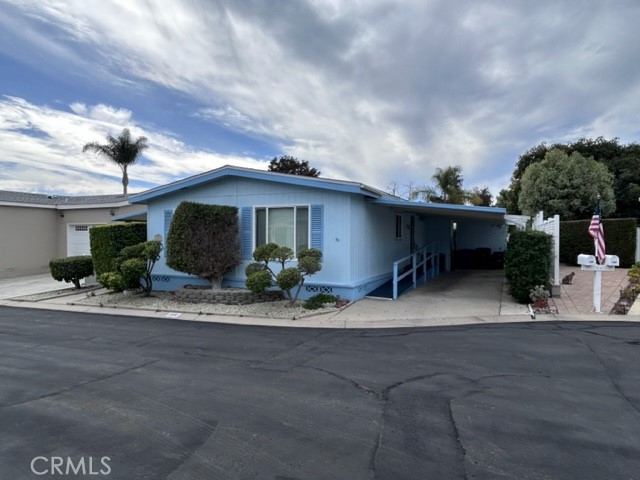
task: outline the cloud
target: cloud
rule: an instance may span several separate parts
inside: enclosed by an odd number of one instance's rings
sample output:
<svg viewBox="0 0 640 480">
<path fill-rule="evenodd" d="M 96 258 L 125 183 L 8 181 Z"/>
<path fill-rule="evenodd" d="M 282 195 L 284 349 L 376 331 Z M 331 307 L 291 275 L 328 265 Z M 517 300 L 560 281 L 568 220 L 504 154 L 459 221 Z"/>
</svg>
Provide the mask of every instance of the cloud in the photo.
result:
<svg viewBox="0 0 640 480">
<path fill-rule="evenodd" d="M 132 113 L 130 110 L 120 108 L 120 109 L 112 107 L 107 105 L 101 104 L 87 107 L 84 103 L 74 102 L 68 106 L 72 111 L 78 115 L 86 116 L 88 118 L 112 124 L 126 124 L 131 119 Z"/>
<path fill-rule="evenodd" d="M 121 189 L 121 173 L 119 167 L 96 155 L 82 152 L 83 145 L 90 141 L 102 142 L 107 134 L 117 136 L 124 127 L 130 127 L 133 137 L 146 136 L 151 147 L 144 152 L 143 158 L 130 169 L 131 190 L 136 191 L 229 164 L 253 168 L 265 168 L 265 163 L 248 157 L 218 154 L 214 152 L 192 149 L 176 138 L 167 134 L 151 130 L 137 124 L 128 111 L 105 105 L 85 105 L 78 103 L 72 104 L 70 112 L 30 103 L 23 99 L 14 97 L 3 97 L 0 101 L 0 143 L 6 161 L 0 171 L 0 189 L 78 194 L 118 193 Z"/>
<path fill-rule="evenodd" d="M 181 93 L 200 106 L 193 115 L 235 132 L 268 139 L 279 151 L 305 159 L 331 177 L 353 179 L 382 187 L 391 181 L 427 183 L 437 166 L 462 165 L 467 187 L 509 177 L 518 154 L 541 141 L 572 140 L 584 134 L 619 136 L 623 142 L 637 140 L 640 63 L 633 61 L 640 34 L 634 19 L 640 17 L 640 6 L 633 0 L 619 0 L 614 8 L 600 1 L 568 2 L 436 1 L 408 0 L 401 2 L 374 0 L 347 2 L 324 0 L 279 3 L 194 0 L 158 5 L 152 2 L 107 2 L 24 0 L 13 7 L 36 23 L 29 23 L 30 36 L 42 41 L 38 23 L 56 31 L 51 53 L 87 65 L 86 72 L 99 65 L 95 75 L 109 74 L 131 84 L 147 82 Z M 177 155 L 189 157 L 192 167 L 208 168 L 228 158 L 211 151 L 196 151 L 172 137 L 163 151 L 163 136 L 155 134 L 156 143 L 146 156 L 151 163 L 140 166 L 149 182 L 188 172 L 172 164 Z M 115 106 L 71 104 L 81 139 L 100 137 L 107 126 L 133 123 L 136 113 Z M 231 160 L 256 165 L 259 161 L 240 157 Z M 55 127 L 42 130 L 56 139 Z M 153 166 L 167 168 L 169 173 L 153 171 Z"/>
</svg>

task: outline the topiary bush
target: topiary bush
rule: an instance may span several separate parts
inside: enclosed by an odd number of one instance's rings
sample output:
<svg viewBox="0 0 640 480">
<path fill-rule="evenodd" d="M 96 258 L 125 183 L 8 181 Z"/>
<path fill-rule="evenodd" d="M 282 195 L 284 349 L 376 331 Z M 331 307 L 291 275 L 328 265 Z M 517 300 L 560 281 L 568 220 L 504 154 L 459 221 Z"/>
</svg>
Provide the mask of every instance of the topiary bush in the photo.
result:
<svg viewBox="0 0 640 480">
<path fill-rule="evenodd" d="M 339 297 L 334 295 L 323 293 L 319 293 L 304 301 L 303 306 L 305 309 L 309 309 L 313 310 L 322 308 L 325 304 L 338 302 Z"/>
<path fill-rule="evenodd" d="M 49 263 L 49 267 L 52 277 L 58 281 L 64 281 L 68 283 L 73 283 L 76 289 L 81 288 L 80 284 L 80 280 L 93 275 L 94 271 L 93 261 L 91 255 L 82 255 L 51 259 Z"/>
<path fill-rule="evenodd" d="M 281 288 L 292 305 L 298 297 L 306 276 L 314 274 L 321 270 L 322 253 L 316 249 L 302 249 L 298 252 L 297 265 L 293 267 L 286 267 L 286 263 L 294 259 L 294 251 L 288 247 L 281 247 L 274 243 L 268 243 L 259 246 L 254 250 L 253 257 L 256 262 L 250 264 L 245 268 L 246 282 L 247 288 L 258 294 L 263 293 L 265 289 L 274 284 Z M 276 274 L 269 266 L 270 261 L 280 263 L 280 271 Z M 294 294 L 293 291 L 297 287 Z"/>
<path fill-rule="evenodd" d="M 634 265 L 637 228 L 636 219 L 629 218 L 625 219 L 603 219 L 603 226 L 607 254 L 618 255 L 621 267 L 628 268 Z M 572 265 L 577 265 L 577 255 L 582 254 L 594 254 L 594 241 L 587 231 L 591 220 L 578 220 L 574 221 L 560 221 L 560 262 Z"/>
<path fill-rule="evenodd" d="M 121 222 L 115 222 L 110 224 L 93 226 L 89 229 L 91 255 L 93 259 L 95 272 L 98 277 L 103 273 L 116 271 L 116 261 L 122 248 L 129 246 L 138 244 L 146 240 L 146 223 L 136 222 L 127 223 Z"/>
<path fill-rule="evenodd" d="M 160 254 L 162 250 L 162 243 L 158 240 L 151 240 L 131 246 L 124 247 L 117 256 L 115 263 L 115 270 L 110 272 L 104 272 L 98 276 L 98 281 L 105 287 L 114 291 L 122 291 L 128 289 L 135 289 L 140 288 L 146 296 L 150 296 L 153 287 L 152 278 L 152 271 L 156 262 L 160 258 Z"/>
<path fill-rule="evenodd" d="M 505 254 L 505 275 L 509 283 L 510 294 L 520 303 L 529 303 L 530 290 L 539 285 L 547 285 L 550 277 L 552 250 L 552 237 L 544 232 L 534 231 L 516 231 L 510 235 Z"/>
<path fill-rule="evenodd" d="M 168 266 L 176 270 L 201 277 L 209 280 L 214 288 L 221 288 L 224 274 L 230 269 L 240 264 L 240 255 L 237 208 L 232 206 L 214 205 L 183 201 L 177 207 L 173 215 L 166 241 L 166 262 Z"/>
</svg>

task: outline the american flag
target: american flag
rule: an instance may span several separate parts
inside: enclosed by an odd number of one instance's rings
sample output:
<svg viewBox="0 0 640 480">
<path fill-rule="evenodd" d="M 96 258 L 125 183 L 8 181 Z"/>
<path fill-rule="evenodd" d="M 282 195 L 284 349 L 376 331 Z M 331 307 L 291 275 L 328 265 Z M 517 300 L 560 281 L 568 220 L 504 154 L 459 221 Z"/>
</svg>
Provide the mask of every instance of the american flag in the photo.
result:
<svg viewBox="0 0 640 480">
<path fill-rule="evenodd" d="M 599 264 L 603 264 L 605 259 L 606 252 L 605 247 L 605 240 L 603 226 L 601 220 L 601 214 L 599 201 L 588 229 L 588 231 L 590 236 L 594 239 L 595 249 L 595 255 L 597 258 Z"/>
</svg>

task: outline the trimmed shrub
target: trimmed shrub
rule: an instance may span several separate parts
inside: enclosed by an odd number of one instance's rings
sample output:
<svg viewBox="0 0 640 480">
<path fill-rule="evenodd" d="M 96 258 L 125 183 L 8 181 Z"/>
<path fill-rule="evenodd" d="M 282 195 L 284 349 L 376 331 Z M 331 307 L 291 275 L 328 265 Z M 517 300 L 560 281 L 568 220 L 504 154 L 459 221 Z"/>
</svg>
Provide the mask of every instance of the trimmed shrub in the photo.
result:
<svg viewBox="0 0 640 480">
<path fill-rule="evenodd" d="M 119 272 L 113 271 L 111 272 L 105 272 L 97 276 L 97 281 L 104 287 L 110 290 L 117 292 L 121 292 L 129 287 L 125 283 L 123 276 Z"/>
<path fill-rule="evenodd" d="M 635 258 L 636 234 L 636 220 L 632 218 L 626 219 L 603 219 L 603 226 L 607 254 L 618 255 L 621 267 L 628 268 L 634 264 Z M 594 254 L 594 241 L 587 231 L 591 220 L 578 220 L 574 221 L 560 221 L 560 262 L 572 265 L 577 265 L 577 255 L 582 254 Z"/>
<path fill-rule="evenodd" d="M 116 271 L 116 262 L 120 252 L 124 247 L 138 244 L 146 240 L 146 223 L 136 222 L 129 223 L 119 222 L 115 222 L 110 224 L 93 226 L 89 229 L 91 255 L 93 259 L 95 272 L 98 277 L 103 273 Z"/>
<path fill-rule="evenodd" d="M 93 261 L 91 255 L 82 255 L 51 259 L 49 263 L 50 272 L 53 278 L 58 281 L 64 281 L 68 283 L 73 283 L 76 289 L 81 288 L 80 284 L 80 280 L 93 275 L 94 271 Z"/>
<path fill-rule="evenodd" d="M 510 235 L 505 254 L 505 275 L 509 283 L 510 294 L 520 303 L 528 303 L 530 299 L 530 290 L 539 285 L 547 285 L 550 277 L 550 268 L 552 252 L 552 237 L 544 232 L 534 231 L 516 231 Z"/>
<path fill-rule="evenodd" d="M 306 309 L 310 309 L 312 310 L 322 308 L 326 304 L 330 303 L 334 303 L 338 301 L 339 297 L 334 295 L 323 293 L 319 293 L 304 301 L 303 306 Z"/>
<path fill-rule="evenodd" d="M 298 253 L 297 266 L 287 268 L 286 263 L 294 258 L 294 251 L 288 247 L 281 247 L 274 243 L 268 243 L 258 246 L 253 253 L 253 257 L 256 262 L 248 265 L 245 269 L 247 287 L 255 293 L 261 293 L 274 283 L 282 289 L 292 305 L 296 301 L 303 285 L 306 276 L 314 274 L 321 270 L 322 253 L 316 249 L 301 249 Z M 269 266 L 269 262 L 278 262 L 281 268 L 277 275 Z M 292 290 L 298 286 L 294 294 Z"/>
<path fill-rule="evenodd" d="M 249 274 L 247 274 L 246 283 L 247 288 L 254 293 L 259 294 L 263 293 L 264 291 L 272 285 L 272 277 L 270 273 L 266 269 L 262 268 L 262 269 L 253 271 Z M 255 265 L 259 265 L 257 264 L 252 264 L 248 266 Z"/>
<path fill-rule="evenodd" d="M 131 246 L 124 247 L 120 252 L 115 262 L 116 266 L 115 270 L 110 272 L 104 272 L 98 276 L 98 281 L 105 287 L 111 290 L 120 291 L 127 289 L 135 289 L 139 288 L 144 292 L 145 296 L 150 296 L 153 286 L 151 273 L 155 264 L 160 257 L 160 253 L 162 250 L 162 243 L 158 240 L 151 240 Z"/>
<path fill-rule="evenodd" d="M 240 255 L 237 208 L 231 206 L 213 205 L 184 201 L 177 206 L 172 219 L 166 241 L 166 262 L 168 266 L 178 271 L 199 276 L 210 281 L 214 288 L 222 288 L 223 274 L 240 263 Z"/>
</svg>

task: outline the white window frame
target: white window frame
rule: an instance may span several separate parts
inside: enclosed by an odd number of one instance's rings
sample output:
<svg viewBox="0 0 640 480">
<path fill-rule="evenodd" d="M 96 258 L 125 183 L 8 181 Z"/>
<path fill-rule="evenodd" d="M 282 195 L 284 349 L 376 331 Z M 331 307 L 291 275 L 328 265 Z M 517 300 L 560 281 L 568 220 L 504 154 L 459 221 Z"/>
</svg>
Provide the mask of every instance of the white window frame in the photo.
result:
<svg viewBox="0 0 640 480">
<path fill-rule="evenodd" d="M 404 236 L 404 215 L 401 213 L 396 213 L 394 219 L 394 232 L 395 240 L 403 240 Z M 398 237 L 398 227 L 399 225 L 399 231 L 400 235 Z M 400 224 L 398 225 L 398 220 L 399 218 L 400 220 Z"/>
<path fill-rule="evenodd" d="M 277 204 L 275 205 L 257 205 L 253 206 L 253 220 L 252 233 L 253 251 L 257 246 L 256 242 L 257 238 L 257 210 L 267 210 L 265 221 L 266 234 L 265 237 L 268 243 L 269 216 L 268 213 L 268 209 L 289 208 L 294 208 L 294 221 L 293 236 L 294 234 L 293 243 L 294 259 L 297 259 L 297 229 L 295 223 L 297 220 L 297 208 L 307 208 L 307 248 L 310 248 L 311 240 L 311 204 Z"/>
</svg>

